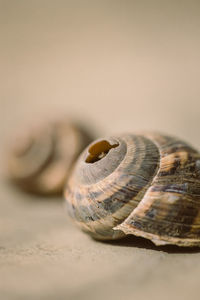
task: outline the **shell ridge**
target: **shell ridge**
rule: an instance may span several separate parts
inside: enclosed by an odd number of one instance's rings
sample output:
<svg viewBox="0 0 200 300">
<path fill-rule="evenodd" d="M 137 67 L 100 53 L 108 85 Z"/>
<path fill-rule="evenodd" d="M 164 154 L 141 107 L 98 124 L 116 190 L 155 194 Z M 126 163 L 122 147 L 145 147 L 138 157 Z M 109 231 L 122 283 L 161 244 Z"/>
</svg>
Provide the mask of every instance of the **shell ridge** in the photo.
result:
<svg viewBox="0 0 200 300">
<path fill-rule="evenodd" d="M 194 244 L 193 240 L 198 241 L 198 237 L 200 233 L 200 218 L 199 201 L 194 201 L 188 192 L 189 188 L 180 190 L 180 194 L 177 198 L 173 196 L 175 193 L 173 185 L 173 181 L 168 185 L 172 187 L 171 193 L 161 196 L 165 198 L 156 199 L 152 193 L 152 189 L 155 182 L 159 184 L 160 172 L 162 169 L 162 158 L 165 158 L 168 151 L 167 146 L 161 143 L 160 146 L 155 139 L 154 141 L 158 146 L 161 156 L 160 167 L 157 174 L 152 182 L 152 186 L 149 187 L 142 200 L 127 219 L 120 225 L 115 228 L 120 229 L 127 234 L 130 233 L 137 235 L 136 233 L 140 231 L 139 235 L 147 238 L 157 232 L 157 236 L 156 239 L 166 243 L 171 243 L 184 244 L 184 241 L 177 240 L 176 243 L 174 239 L 178 239 L 187 240 L 187 246 L 191 240 L 190 246 Z M 188 187 L 188 180 L 191 176 L 191 172 L 188 172 L 184 180 L 181 174 L 182 168 L 190 160 L 186 160 L 182 166 L 182 155 L 179 160 L 181 167 L 179 170 L 179 163 L 175 169 L 175 175 L 177 172 L 178 179 L 178 183 L 186 183 L 185 186 Z M 170 209 L 166 215 L 163 219 L 160 213 L 163 209 L 163 205 L 166 204 L 165 200 L 172 200 L 171 211 L 174 213 L 170 215 Z M 191 155 L 194 164 L 196 158 L 200 157 L 193 148 L 191 151 Z M 174 200 L 184 204 L 184 206 L 179 206 L 178 212 L 174 211 L 175 206 Z M 200 200 L 200 192 L 199 194 L 200 183 L 199 176 L 196 180 L 197 187 L 195 187 Z M 157 200 L 158 201 L 159 206 L 158 208 L 158 213 L 154 208 Z M 148 204 L 145 208 L 145 199 L 148 195 Z M 161 191 L 164 186 L 165 181 L 161 182 Z M 190 202 L 194 202 L 194 206 L 190 206 Z M 189 216 L 186 212 L 186 208 L 190 212 Z M 164 226 L 164 224 L 169 224 L 169 228 Z M 193 177 L 190 182 L 194 182 Z M 154 242 L 153 238 L 149 238 Z M 181 148 L 183 146 L 179 143 Z M 174 146 L 172 142 L 171 146 Z M 156 222 L 158 223 L 156 228 Z M 176 151 L 174 155 L 176 156 Z M 168 205 L 170 207 L 169 202 Z"/>
<path fill-rule="evenodd" d="M 152 141 L 157 148 L 159 152 L 159 160 L 158 158 L 159 164 L 155 172 L 155 175 L 153 176 L 151 181 L 149 182 L 145 192 L 143 192 L 143 194 L 138 204 L 133 210 L 126 218 L 121 224 L 119 224 L 112 229 L 117 230 L 122 230 L 125 234 L 126 232 L 124 230 L 124 226 L 131 215 L 137 210 L 139 205 L 140 205 L 146 194 L 147 194 L 153 183 L 156 179 L 160 171 L 161 167 L 161 153 L 159 145 L 155 141 L 150 138 L 148 139 Z M 142 191 L 141 192 L 142 194 Z"/>
</svg>

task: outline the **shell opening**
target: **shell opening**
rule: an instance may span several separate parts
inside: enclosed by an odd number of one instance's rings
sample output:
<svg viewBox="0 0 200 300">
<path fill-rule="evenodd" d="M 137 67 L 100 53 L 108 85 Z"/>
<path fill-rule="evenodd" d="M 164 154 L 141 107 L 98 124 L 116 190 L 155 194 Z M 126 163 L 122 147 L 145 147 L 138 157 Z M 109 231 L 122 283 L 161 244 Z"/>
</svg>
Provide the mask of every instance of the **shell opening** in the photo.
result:
<svg viewBox="0 0 200 300">
<path fill-rule="evenodd" d="M 90 146 L 88 150 L 89 154 L 86 159 L 85 162 L 88 163 L 94 163 L 100 160 L 106 156 L 109 151 L 113 148 L 115 148 L 119 146 L 118 142 L 112 145 L 107 141 L 106 140 L 102 140 Z"/>
</svg>

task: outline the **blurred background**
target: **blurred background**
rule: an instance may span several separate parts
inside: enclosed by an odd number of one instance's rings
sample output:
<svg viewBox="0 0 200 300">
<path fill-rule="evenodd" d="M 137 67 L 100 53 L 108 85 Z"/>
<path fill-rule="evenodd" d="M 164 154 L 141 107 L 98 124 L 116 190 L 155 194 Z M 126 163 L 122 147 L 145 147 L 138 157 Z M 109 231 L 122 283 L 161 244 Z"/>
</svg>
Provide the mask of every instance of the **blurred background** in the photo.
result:
<svg viewBox="0 0 200 300">
<path fill-rule="evenodd" d="M 200 109 L 200 1 L 160 1 L 110 0 L 106 1 L 50 0 L 0 0 L 0 122 L 1 150 L 15 130 L 26 127 L 30 122 L 51 116 L 67 114 L 81 120 L 101 135 L 107 135 L 126 131 L 147 130 L 157 130 L 182 137 L 200 149 L 199 125 Z M 58 205 L 54 203 L 44 204 L 21 202 L 22 194 L 13 194 L 9 187 L 3 185 L 1 191 L 1 242 L 3 249 L 4 280 L 1 284 L 3 299 L 37 299 L 47 299 L 89 299 L 92 291 L 94 299 L 101 299 L 100 294 L 116 297 L 126 295 L 129 300 L 134 295 L 143 299 L 157 296 L 156 288 L 159 281 L 160 288 L 176 299 L 183 299 L 191 293 L 196 300 L 199 274 L 199 254 L 170 254 L 159 251 L 120 246 L 96 244 L 69 225 L 68 241 L 66 241 L 67 225 Z M 141 285 L 146 283 L 149 274 L 153 274 L 146 293 Z M 51 259 L 47 260 L 42 248 L 50 251 Z M 56 264 L 44 270 L 46 265 L 52 263 L 52 258 Z M 45 247 L 41 248 L 47 235 L 49 239 Z M 139 273 L 128 277 L 136 268 Z M 37 277 L 43 272 L 43 280 Z M 81 277 L 72 280 L 78 273 Z M 142 260 L 144 265 L 137 269 Z M 187 290 L 181 290 L 185 283 Z M 19 268 L 22 281 L 18 277 Z M 105 287 L 108 281 L 111 287 Z M 175 268 L 174 272 L 170 273 L 171 268 Z M 157 267 L 157 273 L 152 272 Z M 168 289 L 169 282 L 172 289 Z"/>
<path fill-rule="evenodd" d="M 0 0 L 0 53 L 1 75 L 0 96 L 2 116 L 1 121 L 1 129 L 4 134 L 14 127 L 29 122 L 37 116 L 43 116 L 56 113 L 65 113 L 72 114 L 83 119 L 99 129 L 101 134 L 108 134 L 127 130 L 154 129 L 178 135 L 190 141 L 200 148 L 198 120 L 200 111 L 200 8 L 200 1 L 76 1 L 44 1 L 20 1 Z"/>
</svg>

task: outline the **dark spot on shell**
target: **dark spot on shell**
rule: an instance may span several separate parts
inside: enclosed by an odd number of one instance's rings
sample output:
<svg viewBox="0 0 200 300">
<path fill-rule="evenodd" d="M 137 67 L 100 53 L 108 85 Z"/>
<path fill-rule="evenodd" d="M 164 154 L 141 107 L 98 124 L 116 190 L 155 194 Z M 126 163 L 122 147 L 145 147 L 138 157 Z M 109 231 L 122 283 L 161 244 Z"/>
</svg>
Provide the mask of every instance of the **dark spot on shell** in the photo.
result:
<svg viewBox="0 0 200 300">
<path fill-rule="evenodd" d="M 150 209 L 146 214 L 147 217 L 148 215 L 148 217 L 153 219 L 155 216 L 157 212 L 158 211 L 154 208 Z"/>
<path fill-rule="evenodd" d="M 180 194 L 185 193 L 188 191 L 188 183 L 183 183 L 185 184 L 173 184 L 161 185 L 153 186 L 152 189 L 153 192 L 165 192 L 180 193 Z"/>
<path fill-rule="evenodd" d="M 197 160 L 196 163 L 196 170 L 199 176 L 200 174 L 200 160 Z"/>
<path fill-rule="evenodd" d="M 140 221 L 131 221 L 130 225 L 132 225 L 138 229 L 141 229 L 142 227 L 142 225 Z"/>
</svg>

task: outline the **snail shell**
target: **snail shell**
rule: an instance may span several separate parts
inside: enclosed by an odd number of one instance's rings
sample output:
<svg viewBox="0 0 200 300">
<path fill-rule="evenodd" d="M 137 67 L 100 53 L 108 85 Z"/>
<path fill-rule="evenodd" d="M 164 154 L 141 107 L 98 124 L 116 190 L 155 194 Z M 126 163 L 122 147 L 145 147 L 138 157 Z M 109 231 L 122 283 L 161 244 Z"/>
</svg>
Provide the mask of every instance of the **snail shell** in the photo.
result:
<svg viewBox="0 0 200 300">
<path fill-rule="evenodd" d="M 141 134 L 130 134 L 98 140 L 89 145 L 79 158 L 69 179 L 65 191 L 65 196 L 68 210 L 70 215 L 82 229 L 96 239 L 105 240 L 121 238 L 127 234 L 131 234 L 149 239 L 157 245 L 174 244 L 181 246 L 200 246 L 200 154 L 188 144 L 176 138 L 156 133 L 143 133 Z"/>
<path fill-rule="evenodd" d="M 80 153 L 91 141 L 90 136 L 77 125 L 76 125 L 64 120 L 59 120 L 54 122 L 50 122 L 33 128 L 17 138 L 10 150 L 8 156 L 8 173 L 10 178 L 21 187 L 26 190 L 34 193 L 45 194 L 54 194 L 62 192 L 64 184 L 74 162 Z"/>
</svg>

